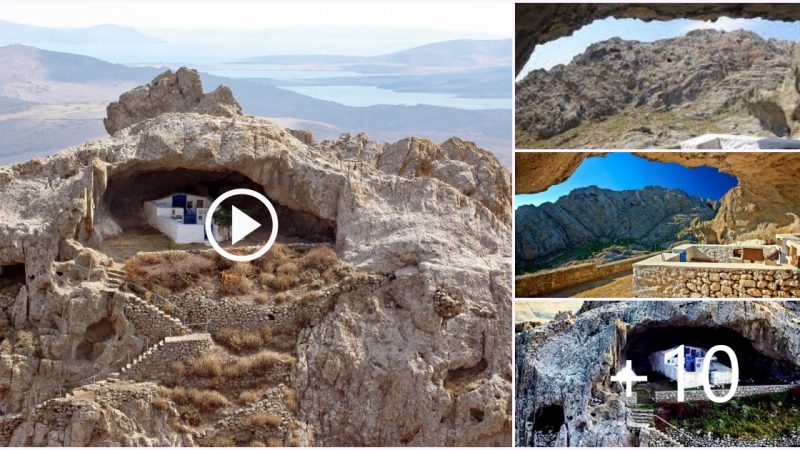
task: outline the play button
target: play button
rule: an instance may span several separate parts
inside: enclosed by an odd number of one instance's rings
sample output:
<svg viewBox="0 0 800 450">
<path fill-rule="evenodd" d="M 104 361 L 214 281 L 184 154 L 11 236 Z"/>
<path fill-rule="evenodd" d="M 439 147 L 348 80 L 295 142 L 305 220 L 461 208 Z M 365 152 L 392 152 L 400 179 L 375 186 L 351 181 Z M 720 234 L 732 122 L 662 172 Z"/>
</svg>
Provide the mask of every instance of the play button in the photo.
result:
<svg viewBox="0 0 800 450">
<path fill-rule="evenodd" d="M 261 224 L 250 217 L 235 206 L 232 206 L 232 217 L 231 234 L 232 236 L 231 243 L 235 244 L 240 241 L 261 226 Z"/>
<path fill-rule="evenodd" d="M 225 193 L 213 201 L 206 214 L 205 227 L 207 237 L 211 245 L 217 253 L 230 260 L 241 262 L 251 261 L 264 255 L 271 247 L 277 238 L 278 222 L 276 210 L 269 200 L 264 195 L 249 189 L 235 189 Z M 224 200 L 238 195 L 243 195 L 255 198 L 266 207 L 269 212 L 271 221 L 271 227 L 269 239 L 257 252 L 247 255 L 237 255 L 223 249 L 217 241 L 214 233 L 222 226 L 214 222 L 214 214 Z M 231 220 L 230 225 L 231 245 L 238 243 L 263 225 L 235 206 L 231 205 Z"/>
</svg>

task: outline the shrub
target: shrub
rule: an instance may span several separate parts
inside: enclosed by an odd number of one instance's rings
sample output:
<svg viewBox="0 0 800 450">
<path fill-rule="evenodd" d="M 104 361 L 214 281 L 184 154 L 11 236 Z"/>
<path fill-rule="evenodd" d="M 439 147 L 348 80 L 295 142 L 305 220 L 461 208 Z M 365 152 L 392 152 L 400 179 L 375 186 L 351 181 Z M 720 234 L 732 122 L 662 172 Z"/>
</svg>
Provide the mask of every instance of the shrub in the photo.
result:
<svg viewBox="0 0 800 450">
<path fill-rule="evenodd" d="M 232 447 L 236 446 L 236 442 L 234 437 L 229 435 L 223 436 L 216 436 L 205 438 L 202 442 L 202 446 L 209 447 Z"/>
<path fill-rule="evenodd" d="M 261 399 L 261 395 L 258 391 L 252 390 L 243 390 L 239 395 L 239 399 L 240 403 L 247 404 L 251 404 L 256 402 Z"/>
<path fill-rule="evenodd" d="M 211 355 L 205 355 L 200 357 L 187 360 L 188 372 L 193 375 L 203 378 L 215 378 L 221 376 L 223 372 L 221 364 L 217 358 Z"/>
<path fill-rule="evenodd" d="M 285 244 L 275 243 L 263 257 L 257 260 L 257 263 L 263 273 L 272 273 L 276 267 L 290 259 L 290 251 Z"/>
<path fill-rule="evenodd" d="M 266 446 L 271 447 L 283 447 L 284 443 L 282 439 L 275 437 L 269 437 L 266 442 Z"/>
<path fill-rule="evenodd" d="M 19 330 L 17 333 L 16 347 L 24 349 L 30 351 L 34 351 L 36 346 L 36 341 L 34 335 L 30 332 L 23 330 Z"/>
<path fill-rule="evenodd" d="M 268 294 L 262 293 L 260 293 L 255 296 L 254 300 L 257 304 L 261 305 L 265 305 L 270 303 L 271 302 L 271 298 Z"/>
<path fill-rule="evenodd" d="M 299 283 L 299 279 L 297 276 L 289 274 L 281 274 L 272 278 L 268 285 L 270 287 L 276 290 L 280 291 L 284 291 L 290 289 L 294 287 Z"/>
<path fill-rule="evenodd" d="M 7 355 L 11 355 L 13 352 L 13 348 L 10 342 L 7 338 L 4 338 L 0 344 L 0 354 Z"/>
<path fill-rule="evenodd" d="M 154 397 L 152 401 L 152 406 L 156 409 L 160 411 L 164 411 L 168 409 L 169 407 L 169 401 L 166 399 L 162 397 Z"/>
<path fill-rule="evenodd" d="M 241 330 L 229 327 L 225 328 L 214 335 L 215 340 L 226 347 L 236 352 L 251 351 L 258 350 L 271 342 L 272 335 L 271 328 L 268 324 L 264 324 L 261 329 L 256 331 L 250 330 Z"/>
<path fill-rule="evenodd" d="M 252 447 L 264 447 L 267 445 L 263 442 L 258 440 L 252 440 L 254 441 L 250 441 L 249 446 Z"/>
<path fill-rule="evenodd" d="M 273 428 L 277 428 L 281 425 L 283 418 L 274 414 L 264 412 L 260 412 L 250 416 L 246 417 L 243 422 L 243 426 L 247 429 L 251 430 L 260 429 L 266 427 Z"/>
<path fill-rule="evenodd" d="M 282 392 L 284 399 L 286 405 L 289 410 L 293 412 L 297 412 L 298 405 L 296 397 L 296 391 L 293 389 L 284 386 Z"/>
<path fill-rule="evenodd" d="M 254 287 L 253 282 L 242 274 L 226 272 L 222 274 L 221 292 L 225 294 L 234 295 L 240 295 L 252 293 Z"/>
<path fill-rule="evenodd" d="M 193 406 L 189 405 L 180 405 L 176 408 L 182 420 L 190 425 L 195 426 L 199 426 L 202 422 L 202 418 L 197 410 Z"/>
<path fill-rule="evenodd" d="M 257 375 L 272 368 L 278 364 L 295 365 L 296 359 L 291 355 L 279 353 L 270 350 L 266 350 L 256 354 L 246 357 L 241 357 L 231 364 L 224 366 L 225 375 L 232 378 L 250 375 Z"/>
<path fill-rule="evenodd" d="M 202 277 L 210 274 L 215 268 L 213 263 L 205 256 L 174 251 L 168 252 L 138 254 L 129 259 L 125 266 L 125 280 L 142 286 L 163 296 L 167 293 L 183 290 L 193 284 Z"/>
<path fill-rule="evenodd" d="M 237 262 L 232 268 L 228 270 L 229 273 L 233 273 L 240 274 L 246 277 L 252 276 L 255 272 L 253 266 L 248 262 Z"/>
<path fill-rule="evenodd" d="M 338 264 L 339 262 L 339 258 L 333 249 L 328 246 L 320 245 L 312 249 L 304 256 L 303 261 L 304 266 L 322 272 Z"/>
<path fill-rule="evenodd" d="M 301 265 L 295 262 L 287 261 L 278 266 L 275 270 L 276 275 L 299 275 L 302 271 Z"/>
<path fill-rule="evenodd" d="M 279 305 L 284 303 L 288 298 L 288 295 L 284 292 L 279 292 L 273 296 L 275 303 Z"/>
<path fill-rule="evenodd" d="M 226 397 L 217 391 L 211 390 L 204 390 L 192 388 L 187 389 L 182 387 L 176 387 L 170 391 L 170 397 L 177 403 L 181 405 L 191 405 L 201 411 L 207 412 L 215 410 L 220 408 L 229 406 L 230 404 Z"/>
</svg>

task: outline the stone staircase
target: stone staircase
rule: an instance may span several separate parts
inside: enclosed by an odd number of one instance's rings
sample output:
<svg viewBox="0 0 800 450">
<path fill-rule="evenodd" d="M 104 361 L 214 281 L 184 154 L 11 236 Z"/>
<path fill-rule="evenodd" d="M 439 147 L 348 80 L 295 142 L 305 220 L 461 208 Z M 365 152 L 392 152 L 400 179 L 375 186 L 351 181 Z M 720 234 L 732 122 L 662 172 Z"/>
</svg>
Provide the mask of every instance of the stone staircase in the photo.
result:
<svg viewBox="0 0 800 450">
<path fill-rule="evenodd" d="M 111 289 L 119 289 L 125 282 L 124 278 L 125 274 L 124 270 L 108 267 L 110 268 L 106 268 L 106 274 L 107 278 L 106 285 Z"/>
<path fill-rule="evenodd" d="M 655 446 L 681 447 L 684 445 L 655 427 L 655 413 L 653 408 L 643 407 L 635 407 L 630 409 L 628 421 L 628 428 L 632 430 L 638 430 L 641 436 L 645 436 L 647 440 L 647 445 L 652 447 Z"/>
<path fill-rule="evenodd" d="M 178 331 L 172 335 L 183 335 L 191 333 L 190 329 L 179 319 L 168 314 L 156 306 L 142 299 L 140 296 L 134 294 L 128 296 L 127 300 L 132 311 L 148 315 L 153 318 L 152 321 L 164 321 L 171 322 Z"/>
<path fill-rule="evenodd" d="M 171 363 L 198 356 L 213 345 L 213 341 L 209 333 L 194 333 L 181 336 L 170 336 L 155 344 L 124 367 L 119 374 L 112 375 L 136 380 L 137 374 L 147 373 L 148 378 L 157 379 L 169 373 Z"/>
</svg>

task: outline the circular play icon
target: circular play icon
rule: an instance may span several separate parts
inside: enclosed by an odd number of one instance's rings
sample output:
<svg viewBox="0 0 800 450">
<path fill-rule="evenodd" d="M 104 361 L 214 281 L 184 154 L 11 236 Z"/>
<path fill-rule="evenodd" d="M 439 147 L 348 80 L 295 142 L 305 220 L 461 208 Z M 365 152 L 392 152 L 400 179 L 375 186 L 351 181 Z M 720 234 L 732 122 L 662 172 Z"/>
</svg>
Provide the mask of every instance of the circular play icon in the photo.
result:
<svg viewBox="0 0 800 450">
<path fill-rule="evenodd" d="M 235 189 L 225 193 L 213 201 L 208 210 L 205 221 L 205 228 L 208 239 L 214 250 L 227 259 L 239 262 L 251 261 L 264 255 L 271 247 L 277 238 L 278 222 L 276 210 L 269 200 L 264 195 L 249 189 Z M 223 249 L 217 241 L 213 228 L 215 211 L 225 200 L 238 195 L 245 195 L 256 199 L 266 207 L 269 212 L 272 225 L 268 241 L 256 252 L 248 255 L 235 255 Z M 236 244 L 263 225 L 235 206 L 231 206 L 230 240 L 231 245 Z"/>
</svg>

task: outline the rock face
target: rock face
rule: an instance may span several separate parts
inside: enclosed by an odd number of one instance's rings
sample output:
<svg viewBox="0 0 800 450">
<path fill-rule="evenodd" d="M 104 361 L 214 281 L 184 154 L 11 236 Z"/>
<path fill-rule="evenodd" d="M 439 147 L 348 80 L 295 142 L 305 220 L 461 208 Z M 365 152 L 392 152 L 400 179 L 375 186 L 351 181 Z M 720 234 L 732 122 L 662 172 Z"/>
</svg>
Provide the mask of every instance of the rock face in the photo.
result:
<svg viewBox="0 0 800 450">
<path fill-rule="evenodd" d="M 789 21 L 800 20 L 800 9 L 794 4 L 776 4 L 756 3 L 740 4 L 680 3 L 672 4 L 660 3 L 580 4 L 547 4 L 517 3 L 515 13 L 515 32 L 516 72 L 520 72 L 534 50 L 536 45 L 569 35 L 574 31 L 596 20 L 608 17 L 641 19 L 645 21 L 684 18 L 700 20 L 715 20 L 721 17 L 742 18 L 758 18 Z"/>
<path fill-rule="evenodd" d="M 204 94 L 201 80 L 196 70 L 182 67 L 174 73 L 169 70 L 158 76 L 151 83 L 136 88 L 123 94 L 118 101 L 107 105 L 107 116 L 104 120 L 105 129 L 112 135 L 124 128 L 148 118 L 152 118 L 166 112 L 187 112 L 228 117 L 241 114 L 241 108 L 228 87 L 220 86 L 210 94 Z"/>
<path fill-rule="evenodd" d="M 525 145 L 566 148 L 631 148 L 676 147 L 679 142 L 702 134 L 715 132 L 785 137 L 800 132 L 795 125 L 794 110 L 800 105 L 797 101 L 796 71 L 791 60 L 793 42 L 766 40 L 753 33 L 744 31 L 726 32 L 711 30 L 695 30 L 682 37 L 646 43 L 615 38 L 592 45 L 568 65 L 558 65 L 549 70 L 534 70 L 516 85 L 516 122 L 518 143 Z"/>
<path fill-rule="evenodd" d="M 800 231 L 800 184 L 794 182 L 794 175 L 800 167 L 800 155 L 793 153 L 773 153 L 767 152 L 745 153 L 697 152 L 646 152 L 637 155 L 655 161 L 677 163 L 687 167 L 709 166 L 736 177 L 739 184 L 723 196 L 716 216 L 693 227 L 692 233 L 703 243 L 729 243 L 739 240 L 758 239 L 772 241 L 776 233 Z M 539 192 L 571 175 L 578 166 L 578 161 L 593 155 L 580 153 L 517 153 L 515 161 L 517 171 L 515 193 Z"/>
<path fill-rule="evenodd" d="M 651 352 L 690 342 L 709 348 L 722 339 L 738 354 L 743 380 L 760 371 L 764 376 L 787 382 L 797 378 L 800 369 L 800 324 L 796 304 L 758 301 L 725 302 L 647 301 L 589 302 L 577 314 L 561 313 L 549 324 L 516 334 L 516 445 L 530 445 L 525 438 L 525 422 L 535 422 L 550 407 L 563 408 L 556 444 L 560 446 L 631 446 L 637 444 L 635 435 L 625 423 L 630 410 L 620 384 L 610 381 L 610 376 L 620 371 L 628 360 L 632 360 L 636 372 L 642 374 L 646 359 Z"/>
<path fill-rule="evenodd" d="M 547 202 L 538 206 L 528 205 L 517 208 L 515 219 L 515 232 L 516 240 L 515 257 L 518 264 L 537 260 L 558 251 L 589 242 L 625 240 L 649 247 L 656 246 L 663 247 L 680 239 L 678 234 L 696 219 L 703 221 L 713 218 L 717 211 L 718 203 L 691 196 L 679 190 L 650 187 L 638 190 L 614 191 L 591 186 L 586 188 L 577 189 L 553 203 Z"/>
<path fill-rule="evenodd" d="M 238 115 L 238 104 L 221 89 L 204 97 L 190 70 L 161 76 L 148 86 L 129 92 L 108 109 L 110 138 L 74 147 L 47 158 L 0 168 L 0 215 L 0 264 L 24 263 L 27 312 L 25 327 L 40 336 L 40 350 L 22 362 L 2 359 L 2 370 L 10 379 L 1 395 L 19 405 L 3 412 L 21 412 L 26 418 L 21 426 L 30 431 L 41 421 L 27 413 L 45 398 L 56 396 L 65 379 L 80 379 L 96 373 L 109 363 L 143 349 L 144 340 L 125 315 L 119 296 L 103 295 L 105 256 L 87 247 L 123 232 L 124 222 L 108 198 L 122 199 L 127 188 L 116 184 L 142 175 L 153 186 L 169 182 L 171 170 L 196 171 L 198 177 L 214 173 L 240 176 L 258 185 L 273 202 L 298 215 L 331 224 L 335 230 L 335 249 L 340 259 L 362 270 L 393 273 L 392 283 L 379 290 L 364 288 L 341 295 L 327 316 L 301 332 L 296 349 L 298 363 L 291 376 L 300 406 L 297 413 L 318 445 L 509 445 L 511 438 L 511 351 L 509 325 L 511 318 L 511 190 L 509 173 L 491 154 L 455 138 L 440 145 L 412 138 L 384 146 L 361 135 L 308 144 L 265 119 Z M 90 325 L 105 320 L 112 324 L 117 337 L 89 362 L 74 351 Z M 68 442 L 110 445 L 129 444 L 128 437 L 103 433 L 136 425 L 135 417 L 116 409 L 97 430 L 103 441 L 72 440 Z M 150 444 L 171 445 L 186 437 L 146 435 Z M 64 433 L 57 423 L 37 427 L 37 433 Z M 464 384 L 453 388 L 452 377 L 466 372 Z M 135 433 L 164 427 L 149 423 Z M 22 379 L 12 374 L 14 370 L 26 372 Z"/>
</svg>

